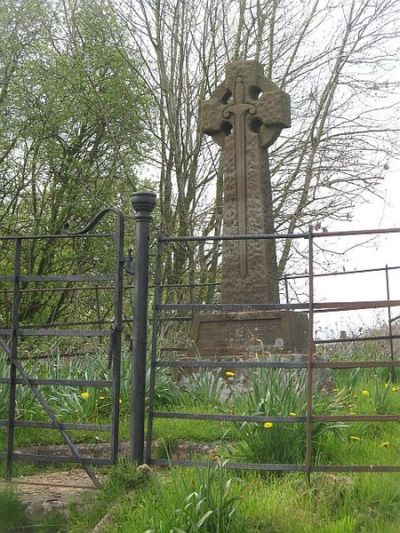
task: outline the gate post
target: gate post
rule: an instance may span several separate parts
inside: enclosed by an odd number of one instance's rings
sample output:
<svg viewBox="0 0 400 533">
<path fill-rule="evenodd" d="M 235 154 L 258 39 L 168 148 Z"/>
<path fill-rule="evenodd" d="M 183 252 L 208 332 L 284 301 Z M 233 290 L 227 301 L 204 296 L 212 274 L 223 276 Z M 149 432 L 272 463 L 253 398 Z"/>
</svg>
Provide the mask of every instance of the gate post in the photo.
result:
<svg viewBox="0 0 400 533">
<path fill-rule="evenodd" d="M 136 256 L 133 337 L 132 369 L 131 380 L 132 387 L 131 392 L 130 448 L 130 460 L 138 464 L 143 464 L 144 456 L 144 432 L 146 365 L 147 337 L 148 280 L 149 254 L 149 235 L 152 218 L 151 214 L 156 204 L 156 194 L 152 192 L 135 192 L 130 199 L 135 212 L 136 230 Z"/>
</svg>

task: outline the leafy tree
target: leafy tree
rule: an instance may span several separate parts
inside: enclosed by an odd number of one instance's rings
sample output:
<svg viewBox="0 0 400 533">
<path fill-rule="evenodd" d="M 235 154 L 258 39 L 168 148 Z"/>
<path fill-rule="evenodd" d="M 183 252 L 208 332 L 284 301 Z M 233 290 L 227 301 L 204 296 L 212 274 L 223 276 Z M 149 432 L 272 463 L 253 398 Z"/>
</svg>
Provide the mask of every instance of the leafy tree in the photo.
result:
<svg viewBox="0 0 400 533">
<path fill-rule="evenodd" d="M 0 130 L 8 132 L 1 148 L 0 171 L 5 188 L 0 209 L 0 233 L 7 234 L 59 234 L 65 221 L 73 221 L 73 228 L 84 226 L 100 209 L 110 205 L 125 206 L 138 181 L 136 169 L 148 140 L 143 119 L 150 108 L 150 102 L 138 73 L 140 65 L 133 57 L 129 66 L 118 51 L 126 39 L 123 27 L 104 0 L 57 0 L 51 1 L 21 0 L 17 2 L 6 0 L 1 22 L 1 35 L 9 50 L 0 68 L 10 77 L 3 84 L 4 101 L 2 105 Z M 40 274 L 96 270 L 95 256 L 103 258 L 102 268 L 112 269 L 111 256 L 107 266 L 106 255 L 94 242 L 81 243 L 79 252 L 69 244 L 48 240 L 26 242 L 23 256 L 23 270 Z M 33 295 L 23 301 L 22 319 L 27 320 L 41 309 L 41 320 L 54 319 L 71 299 L 66 291 L 56 297 L 50 293 Z M 34 25 L 28 23 L 33 14 Z"/>
</svg>

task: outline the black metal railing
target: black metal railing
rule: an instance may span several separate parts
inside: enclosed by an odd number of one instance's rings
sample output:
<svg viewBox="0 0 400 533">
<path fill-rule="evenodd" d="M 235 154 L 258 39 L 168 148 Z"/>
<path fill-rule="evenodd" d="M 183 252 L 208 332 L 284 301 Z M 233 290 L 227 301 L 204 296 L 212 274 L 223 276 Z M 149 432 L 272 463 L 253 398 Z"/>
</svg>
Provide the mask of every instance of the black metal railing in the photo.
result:
<svg viewBox="0 0 400 533">
<path fill-rule="evenodd" d="M 11 285 L 10 289 L 5 289 L 7 293 L 12 295 L 11 322 L 8 327 L 0 327 L 0 351 L 4 353 L 9 362 L 10 375 L 0 377 L 0 383 L 8 385 L 8 418 L 0 421 L 0 426 L 7 429 L 6 452 L 0 455 L 5 458 L 6 474 L 7 479 L 12 479 L 14 461 L 75 462 L 81 465 L 96 486 L 101 485 L 90 465 L 116 464 L 118 456 L 119 430 L 121 345 L 122 319 L 122 303 L 124 256 L 124 221 L 121 211 L 110 208 L 99 213 L 88 226 L 76 233 L 70 233 L 66 227 L 65 233 L 59 235 L 15 236 L 0 237 L 0 242 L 14 244 L 14 271 L 12 275 L 0 275 L 0 281 L 4 286 Z M 25 368 L 24 361 L 35 361 L 35 355 L 27 356 L 20 353 L 19 342 L 22 337 L 43 337 L 96 338 L 101 337 L 109 339 L 109 351 L 112 361 L 112 379 L 65 379 L 57 378 L 39 379 L 29 373 Z M 114 244 L 114 272 L 97 274 L 67 275 L 51 274 L 41 275 L 21 273 L 21 260 L 24 243 L 28 241 L 62 241 L 66 239 L 72 241 L 91 239 L 111 240 Z M 74 291 L 95 289 L 103 282 L 108 282 L 107 289 L 113 291 L 113 322 L 104 328 L 105 321 L 99 317 L 94 321 L 73 320 L 67 321 L 22 325 L 20 317 L 20 307 L 21 295 L 31 292 L 49 291 L 55 294 L 60 291 Z M 64 423 L 60 421 L 56 409 L 52 408 L 40 389 L 41 386 L 105 387 L 111 389 L 111 424 Z M 71 452 L 71 456 L 64 456 L 44 454 L 39 455 L 15 452 L 15 428 L 37 428 L 54 429 L 58 431 Z M 80 430 L 110 433 L 110 458 L 83 457 L 69 434 L 69 430 Z M 18 385 L 28 387 L 36 400 L 49 418 L 49 422 L 30 420 L 16 420 L 16 390 Z M 115 231 L 110 232 L 91 232 L 109 212 L 116 217 Z M 28 287 L 32 283 L 38 284 L 57 283 L 69 284 L 67 287 Z M 77 285 L 85 283 L 84 287 Z"/>
</svg>

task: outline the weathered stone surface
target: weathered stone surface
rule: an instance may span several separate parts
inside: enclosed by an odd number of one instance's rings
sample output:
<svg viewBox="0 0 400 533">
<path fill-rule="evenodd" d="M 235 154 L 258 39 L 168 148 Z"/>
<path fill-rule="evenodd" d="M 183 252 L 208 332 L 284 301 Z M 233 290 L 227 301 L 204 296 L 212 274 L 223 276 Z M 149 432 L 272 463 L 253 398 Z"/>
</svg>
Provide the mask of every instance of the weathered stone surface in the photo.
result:
<svg viewBox="0 0 400 533">
<path fill-rule="evenodd" d="M 275 141 L 283 128 L 290 126 L 290 103 L 288 95 L 264 76 L 262 65 L 254 61 L 230 62 L 226 67 L 226 79 L 216 90 L 208 101 L 202 102 L 201 110 L 202 122 L 202 131 L 210 135 L 224 150 L 224 200 L 223 211 L 224 235 L 274 233 L 271 187 L 267 154 L 267 147 Z M 279 303 L 278 279 L 276 263 L 276 248 L 274 240 L 224 241 L 223 249 L 221 303 Z"/>
<path fill-rule="evenodd" d="M 255 61 L 227 63 L 225 81 L 215 90 L 210 99 L 201 103 L 201 131 L 211 136 L 223 149 L 224 171 L 223 233 L 227 235 L 262 234 L 274 234 L 271 184 L 267 149 L 278 137 L 282 129 L 290 126 L 290 97 L 264 76 L 263 66 Z M 193 326 L 191 355 L 225 357 L 243 357 L 269 353 L 303 353 L 307 351 L 307 316 L 302 313 L 271 311 L 206 314 L 196 316 Z M 234 304 L 279 303 L 279 289 L 276 259 L 276 241 L 272 239 L 231 240 L 223 242 L 221 303 Z"/>
<path fill-rule="evenodd" d="M 194 319 L 193 328 L 192 345 L 189 355 L 196 356 L 218 357 L 225 356 L 236 357 L 262 355 L 271 352 L 275 354 L 296 352 L 301 353 L 307 352 L 307 328 L 308 320 L 306 314 L 287 311 L 247 311 L 245 312 L 209 314 L 197 314 Z"/>
</svg>

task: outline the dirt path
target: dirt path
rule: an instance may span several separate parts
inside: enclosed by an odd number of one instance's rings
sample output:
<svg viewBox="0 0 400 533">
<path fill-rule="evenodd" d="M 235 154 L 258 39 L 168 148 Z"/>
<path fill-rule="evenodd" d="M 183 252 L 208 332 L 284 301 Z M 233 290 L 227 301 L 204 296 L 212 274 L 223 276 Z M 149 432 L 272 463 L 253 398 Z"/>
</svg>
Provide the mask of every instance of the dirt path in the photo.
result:
<svg viewBox="0 0 400 533">
<path fill-rule="evenodd" d="M 48 512 L 52 510 L 62 510 L 70 501 L 77 500 L 83 495 L 94 489 L 93 484 L 84 471 L 80 469 L 76 469 L 68 471 L 63 471 L 47 472 L 34 475 L 18 477 L 17 482 L 8 483 L 4 481 L 0 481 L 0 488 L 12 487 L 26 504 L 28 509 L 34 511 L 43 511 Z"/>
</svg>

